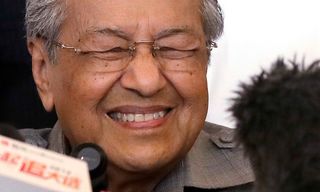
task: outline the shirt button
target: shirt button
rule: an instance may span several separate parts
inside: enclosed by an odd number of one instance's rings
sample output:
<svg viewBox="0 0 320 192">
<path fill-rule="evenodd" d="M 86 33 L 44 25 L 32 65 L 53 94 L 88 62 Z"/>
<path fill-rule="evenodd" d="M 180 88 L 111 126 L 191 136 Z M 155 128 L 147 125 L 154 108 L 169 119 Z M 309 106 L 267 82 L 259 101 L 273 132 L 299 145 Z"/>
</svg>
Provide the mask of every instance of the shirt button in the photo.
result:
<svg viewBox="0 0 320 192">
<path fill-rule="evenodd" d="M 221 135 L 223 136 L 220 136 L 219 140 L 223 143 L 233 143 L 234 141 L 234 135 L 231 131 L 231 133 L 226 133 Z"/>
</svg>

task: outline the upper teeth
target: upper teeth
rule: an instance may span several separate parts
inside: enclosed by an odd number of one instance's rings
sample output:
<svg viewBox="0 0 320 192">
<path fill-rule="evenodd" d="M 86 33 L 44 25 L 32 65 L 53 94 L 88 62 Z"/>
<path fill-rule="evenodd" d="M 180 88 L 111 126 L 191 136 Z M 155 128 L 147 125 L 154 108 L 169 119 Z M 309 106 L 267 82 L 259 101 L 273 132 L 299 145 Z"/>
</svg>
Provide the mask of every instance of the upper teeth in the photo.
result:
<svg viewBox="0 0 320 192">
<path fill-rule="evenodd" d="M 166 113 L 166 111 L 161 111 L 159 112 L 143 114 L 139 114 L 125 113 L 115 112 L 110 114 L 110 117 L 115 120 L 125 122 L 140 122 L 154 120 L 164 117 Z"/>
</svg>

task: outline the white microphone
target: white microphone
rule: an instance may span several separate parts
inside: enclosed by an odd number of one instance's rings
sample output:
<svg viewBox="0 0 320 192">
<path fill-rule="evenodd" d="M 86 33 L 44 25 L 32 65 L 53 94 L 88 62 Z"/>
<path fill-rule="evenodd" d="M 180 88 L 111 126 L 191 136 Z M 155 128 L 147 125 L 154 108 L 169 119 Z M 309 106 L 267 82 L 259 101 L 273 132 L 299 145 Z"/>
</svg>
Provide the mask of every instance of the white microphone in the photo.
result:
<svg viewBox="0 0 320 192">
<path fill-rule="evenodd" d="M 88 166 L 86 162 L 51 151 L 36 147 L 17 140 L 15 139 L 23 139 L 19 137 L 19 133 L 11 127 L 6 125 L 0 124 L 0 180 L 1 192 L 92 192 Z"/>
</svg>

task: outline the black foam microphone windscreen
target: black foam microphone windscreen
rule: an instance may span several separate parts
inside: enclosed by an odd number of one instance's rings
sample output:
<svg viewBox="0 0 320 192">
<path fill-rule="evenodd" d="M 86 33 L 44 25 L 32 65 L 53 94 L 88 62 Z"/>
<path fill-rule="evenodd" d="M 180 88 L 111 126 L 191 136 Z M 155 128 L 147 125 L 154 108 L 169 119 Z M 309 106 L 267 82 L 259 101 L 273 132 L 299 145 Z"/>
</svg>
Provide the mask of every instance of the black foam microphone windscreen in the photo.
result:
<svg viewBox="0 0 320 192">
<path fill-rule="evenodd" d="M 264 192 L 311 192 L 320 191 L 320 66 L 320 61 L 316 61 L 307 67 L 294 61 L 287 63 L 282 59 L 278 59 L 273 65 L 269 72 L 265 70 L 252 78 L 251 82 L 242 84 L 230 109 L 236 121 L 236 136 L 244 148 L 252 163 L 256 178 L 255 191 Z"/>
</svg>

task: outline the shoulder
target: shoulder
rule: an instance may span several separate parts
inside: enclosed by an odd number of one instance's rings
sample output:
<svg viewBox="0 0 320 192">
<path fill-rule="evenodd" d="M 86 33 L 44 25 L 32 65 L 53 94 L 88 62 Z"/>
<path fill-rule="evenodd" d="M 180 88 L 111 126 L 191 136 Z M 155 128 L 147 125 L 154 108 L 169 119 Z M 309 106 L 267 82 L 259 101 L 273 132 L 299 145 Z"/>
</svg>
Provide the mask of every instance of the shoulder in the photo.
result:
<svg viewBox="0 0 320 192">
<path fill-rule="evenodd" d="M 207 143 L 209 152 L 211 154 L 216 158 L 220 156 L 221 159 L 224 159 L 240 172 L 246 173 L 249 179 L 252 175 L 251 170 L 251 165 L 247 157 L 245 156 L 243 146 L 239 145 L 235 138 L 235 129 L 230 128 L 212 123 L 206 122 L 202 134 L 202 139 L 203 139 L 202 143 Z"/>
<path fill-rule="evenodd" d="M 240 188 L 250 185 L 253 182 L 254 178 L 250 163 L 244 155 L 242 147 L 238 146 L 234 139 L 234 130 L 226 127 L 206 122 L 203 130 L 200 134 L 194 145 L 187 156 L 185 164 L 188 170 L 188 173 L 186 177 L 188 186 L 206 189 L 224 189 L 220 191 L 241 191 Z"/>
<path fill-rule="evenodd" d="M 35 129 L 29 128 L 25 128 L 27 129 L 21 129 L 19 130 L 20 134 L 24 137 L 26 143 L 37 146 L 43 148 L 47 148 L 48 146 L 48 140 L 50 133 L 52 129 L 50 128 Z"/>
<path fill-rule="evenodd" d="M 206 122 L 204 127 L 203 130 L 209 137 L 212 142 L 219 148 L 224 149 L 230 149 L 238 147 L 236 142 L 234 138 L 235 134 L 235 130 L 227 127 L 211 123 L 207 122 Z"/>
</svg>

